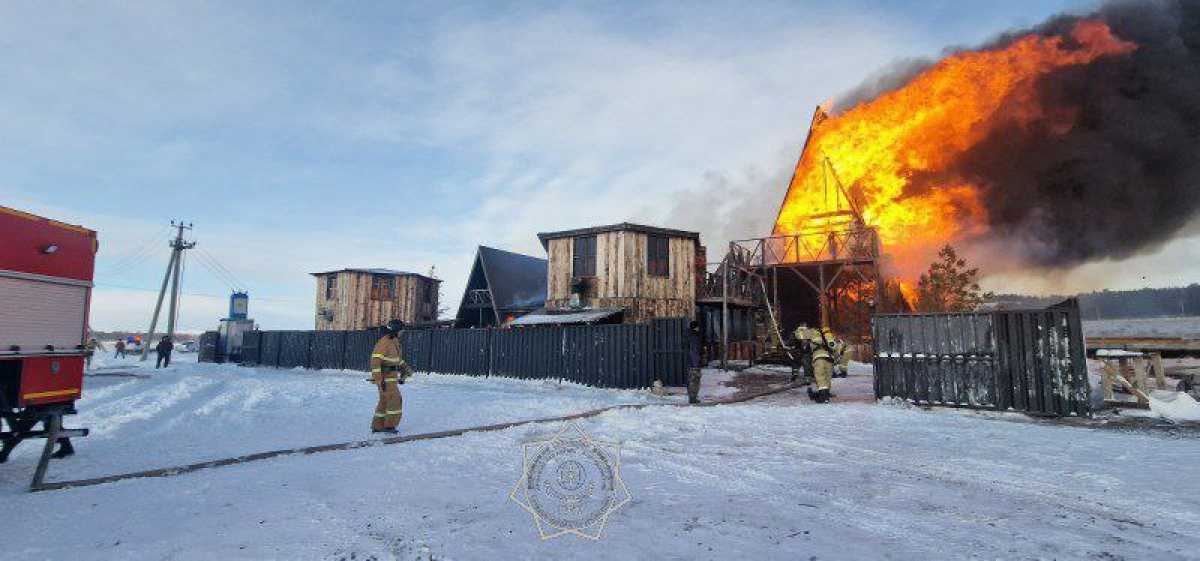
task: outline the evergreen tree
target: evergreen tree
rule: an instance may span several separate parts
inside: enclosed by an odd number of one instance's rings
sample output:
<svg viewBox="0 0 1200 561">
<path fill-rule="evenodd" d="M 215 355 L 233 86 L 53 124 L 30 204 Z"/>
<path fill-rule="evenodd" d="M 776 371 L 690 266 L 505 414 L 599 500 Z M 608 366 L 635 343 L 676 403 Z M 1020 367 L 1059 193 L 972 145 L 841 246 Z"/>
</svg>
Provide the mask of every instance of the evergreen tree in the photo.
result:
<svg viewBox="0 0 1200 561">
<path fill-rule="evenodd" d="M 938 260 L 932 263 L 928 271 L 920 276 L 917 288 L 917 310 L 924 312 L 953 312 L 972 311 L 988 296 L 983 294 L 978 284 L 978 268 L 968 268 L 965 260 L 959 257 L 952 245 L 946 245 L 938 252 Z"/>
</svg>

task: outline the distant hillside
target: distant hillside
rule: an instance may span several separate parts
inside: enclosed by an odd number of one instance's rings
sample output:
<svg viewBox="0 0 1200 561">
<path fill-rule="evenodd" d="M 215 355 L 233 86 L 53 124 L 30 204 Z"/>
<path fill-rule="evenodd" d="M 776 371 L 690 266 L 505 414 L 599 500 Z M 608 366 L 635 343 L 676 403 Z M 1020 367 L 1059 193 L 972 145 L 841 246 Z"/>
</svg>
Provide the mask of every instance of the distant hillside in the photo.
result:
<svg viewBox="0 0 1200 561">
<path fill-rule="evenodd" d="M 1200 315 L 1200 284 L 1192 284 L 1186 287 L 1170 288 L 1148 288 L 1136 290 L 1091 292 L 1075 295 L 1079 298 L 1083 318 L 1088 320 L 1101 319 L 1121 319 Z M 1043 296 L 1039 297 L 1013 294 L 996 294 L 989 302 L 1024 305 L 1035 307 L 1041 307 L 1062 301 L 1068 297 L 1064 295 Z"/>
</svg>

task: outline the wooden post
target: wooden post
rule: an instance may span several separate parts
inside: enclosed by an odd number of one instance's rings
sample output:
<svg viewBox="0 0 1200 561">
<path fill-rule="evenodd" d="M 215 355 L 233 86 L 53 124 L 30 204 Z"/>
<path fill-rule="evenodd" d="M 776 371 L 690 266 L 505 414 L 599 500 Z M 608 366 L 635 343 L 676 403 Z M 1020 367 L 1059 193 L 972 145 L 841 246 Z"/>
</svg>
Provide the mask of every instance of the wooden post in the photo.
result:
<svg viewBox="0 0 1200 561">
<path fill-rule="evenodd" d="M 1146 358 L 1136 358 L 1134 361 L 1134 366 L 1135 384 L 1139 390 L 1146 392 L 1148 389 L 1148 381 L 1147 372 L 1149 365 Z"/>
<path fill-rule="evenodd" d="M 825 282 L 825 273 L 823 265 L 818 265 L 818 284 L 820 288 L 818 296 L 819 314 L 820 329 L 829 328 L 829 323 L 827 289 Z"/>
<path fill-rule="evenodd" d="M 37 465 L 31 486 L 31 490 L 36 490 L 40 489 L 44 481 L 48 466 L 49 460 L 51 459 L 61 426 L 61 412 L 50 413 L 44 420 L 46 440 L 41 457 Z"/>
<path fill-rule="evenodd" d="M 1151 353 L 1151 364 L 1153 366 L 1157 389 L 1163 390 L 1168 389 L 1165 377 L 1165 371 L 1163 366 L 1161 353 Z"/>
<path fill-rule="evenodd" d="M 169 304 L 166 334 L 174 343 L 176 322 L 178 313 L 179 285 L 181 270 L 181 264 L 183 256 L 182 250 L 177 250 L 176 256 L 173 261 L 172 283 Z"/>
<path fill-rule="evenodd" d="M 1119 374 L 1125 379 L 1129 381 L 1132 388 L 1144 393 L 1145 387 L 1144 369 L 1137 368 L 1142 359 L 1138 358 L 1133 360 L 1123 357 L 1119 359 Z M 1148 405 L 1148 401 L 1141 396 L 1138 396 L 1138 403 L 1142 405 Z"/>
<path fill-rule="evenodd" d="M 1149 398 L 1145 392 L 1134 387 L 1135 386 L 1123 376 L 1117 376 L 1117 380 L 1124 386 L 1128 389 L 1127 390 L 1138 398 L 1139 402 L 1149 402 Z"/>
<path fill-rule="evenodd" d="M 173 251 L 169 260 L 159 293 L 150 326 L 142 342 L 141 356 L 140 360 L 144 362 L 147 358 L 152 338 L 154 337 L 166 290 L 170 280 L 178 254 Z"/>
<path fill-rule="evenodd" d="M 1115 400 L 1114 389 L 1113 391 L 1114 381 L 1117 373 L 1116 369 L 1110 360 L 1104 360 L 1104 364 L 1102 378 L 1103 398 L 1106 402 Z"/>
<path fill-rule="evenodd" d="M 730 251 L 725 260 L 722 270 L 722 341 L 721 370 L 727 369 L 728 355 L 728 345 L 729 341 L 728 332 L 728 297 L 729 269 L 732 263 L 733 247 L 732 241 L 730 247 Z"/>
</svg>

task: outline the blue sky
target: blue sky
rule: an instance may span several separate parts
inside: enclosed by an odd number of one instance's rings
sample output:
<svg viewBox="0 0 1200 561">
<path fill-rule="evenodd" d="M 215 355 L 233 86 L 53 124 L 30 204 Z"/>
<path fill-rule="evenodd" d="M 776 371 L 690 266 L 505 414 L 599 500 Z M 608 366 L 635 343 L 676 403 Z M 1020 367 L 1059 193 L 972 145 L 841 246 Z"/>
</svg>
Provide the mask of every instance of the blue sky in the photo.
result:
<svg viewBox="0 0 1200 561">
<path fill-rule="evenodd" d="M 1039 2 L 813 2 L 500 4 L 243 2 L 235 3 L 4 3 L 0 13 L 0 203 L 93 227 L 101 236 L 93 327 L 144 329 L 167 255 L 165 229 L 170 218 L 192 221 L 199 246 L 230 270 L 251 293 L 251 313 L 266 328 L 311 328 L 314 284 L 307 272 L 347 266 L 387 267 L 436 273 L 445 280 L 444 303 L 456 307 L 477 243 L 540 255 L 535 232 L 630 220 L 700 230 L 708 246 L 767 233 L 814 107 L 907 57 L 936 56 L 949 46 L 976 44 L 1013 27 L 1032 25 L 1057 12 L 1088 9 L 1094 3 L 1063 0 Z M 181 326 L 190 330 L 211 329 L 224 310 L 228 286 L 195 258 L 188 261 Z M 1069 276 L 1080 286 L 1092 283 L 1092 271 Z M 1139 287 L 1134 278 L 1105 282 Z"/>
</svg>

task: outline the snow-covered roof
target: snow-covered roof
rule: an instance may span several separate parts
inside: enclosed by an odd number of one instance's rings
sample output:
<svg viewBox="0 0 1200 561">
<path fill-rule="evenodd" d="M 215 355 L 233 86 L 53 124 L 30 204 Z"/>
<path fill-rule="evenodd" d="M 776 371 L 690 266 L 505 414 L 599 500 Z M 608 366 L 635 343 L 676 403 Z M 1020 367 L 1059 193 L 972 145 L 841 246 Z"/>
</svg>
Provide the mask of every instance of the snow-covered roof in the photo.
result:
<svg viewBox="0 0 1200 561">
<path fill-rule="evenodd" d="M 1133 358 L 1145 356 L 1144 353 L 1119 349 L 1100 349 L 1095 352 L 1097 357 L 1114 358 Z"/>
<path fill-rule="evenodd" d="M 594 323 L 606 319 L 623 312 L 623 309 L 593 309 L 574 312 L 557 314 L 545 313 L 533 313 L 522 316 L 512 321 L 509 325 L 518 326 L 545 325 L 583 324 Z"/>
</svg>

